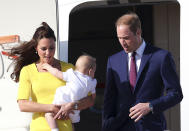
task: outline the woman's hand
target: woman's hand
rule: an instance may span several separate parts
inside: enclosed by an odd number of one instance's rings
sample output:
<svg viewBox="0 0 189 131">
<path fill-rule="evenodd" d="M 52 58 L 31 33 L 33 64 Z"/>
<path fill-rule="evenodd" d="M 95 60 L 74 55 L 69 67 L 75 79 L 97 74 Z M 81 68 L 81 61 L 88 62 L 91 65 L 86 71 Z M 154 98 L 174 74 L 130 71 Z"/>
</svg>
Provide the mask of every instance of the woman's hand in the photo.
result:
<svg viewBox="0 0 189 131">
<path fill-rule="evenodd" d="M 56 105 L 52 104 L 51 107 L 51 111 L 50 112 L 54 114 L 57 114 L 61 108 L 61 105 Z"/>
<path fill-rule="evenodd" d="M 54 119 L 69 119 L 69 114 L 71 113 L 75 113 L 73 112 L 74 108 L 74 105 L 77 103 L 73 102 L 69 102 L 71 103 L 62 104 L 60 109 L 58 113 L 56 115 L 55 113 Z M 89 107 L 93 106 L 95 100 L 96 94 L 92 94 L 92 95 L 86 97 L 78 101 L 77 102 L 78 109 L 76 110 L 80 110 L 87 109 Z"/>
<path fill-rule="evenodd" d="M 62 119 L 66 120 L 69 119 L 69 114 L 71 113 L 75 113 L 73 111 L 75 103 L 73 102 L 69 102 L 71 103 L 62 104 L 60 110 L 59 109 L 58 113 L 55 114 L 54 119 Z"/>
</svg>

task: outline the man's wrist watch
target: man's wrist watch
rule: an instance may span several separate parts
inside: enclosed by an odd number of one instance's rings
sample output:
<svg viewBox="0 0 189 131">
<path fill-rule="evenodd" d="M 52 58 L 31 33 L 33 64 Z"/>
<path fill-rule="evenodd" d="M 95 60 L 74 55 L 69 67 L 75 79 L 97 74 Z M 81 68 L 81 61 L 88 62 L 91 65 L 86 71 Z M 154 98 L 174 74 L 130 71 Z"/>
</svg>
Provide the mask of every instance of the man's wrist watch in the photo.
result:
<svg viewBox="0 0 189 131">
<path fill-rule="evenodd" d="M 74 105 L 74 110 L 78 110 L 78 103 L 76 101 Z"/>
<path fill-rule="evenodd" d="M 153 113 L 153 107 L 151 103 L 149 103 L 149 107 L 151 112 Z"/>
</svg>

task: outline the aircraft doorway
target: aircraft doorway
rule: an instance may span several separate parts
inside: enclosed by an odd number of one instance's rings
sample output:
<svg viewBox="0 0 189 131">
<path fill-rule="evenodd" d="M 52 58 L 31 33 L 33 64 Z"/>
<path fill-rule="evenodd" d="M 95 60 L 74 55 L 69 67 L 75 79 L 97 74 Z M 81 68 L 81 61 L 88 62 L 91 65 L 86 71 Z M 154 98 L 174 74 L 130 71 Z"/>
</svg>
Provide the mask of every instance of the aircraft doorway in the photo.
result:
<svg viewBox="0 0 189 131">
<path fill-rule="evenodd" d="M 112 4 L 102 1 L 97 2 L 89 2 L 81 4 L 75 7 L 70 14 L 69 19 L 69 24 L 68 57 L 68 62 L 75 64 L 76 59 L 83 53 L 87 53 L 93 56 L 97 59 L 97 70 L 95 76 L 97 78 L 98 84 L 96 89 L 97 93 L 96 101 L 94 106 L 90 109 L 85 110 L 81 112 L 81 121 L 79 125 L 76 129 L 78 131 L 83 131 L 87 130 L 94 131 L 101 131 L 101 110 L 103 103 L 103 97 L 105 81 L 106 66 L 108 57 L 113 54 L 120 51 L 122 49 L 116 36 L 115 23 L 118 17 L 119 17 L 123 14 L 128 11 L 135 11 L 139 16 L 142 22 L 142 28 L 143 32 L 142 33 L 143 37 L 147 43 L 153 44 L 165 48 L 160 42 L 160 44 L 156 43 L 158 37 L 160 37 L 162 32 L 153 31 L 158 28 L 158 23 L 153 21 L 160 17 L 160 15 L 158 12 L 160 8 L 164 7 L 168 10 L 170 4 L 176 5 L 178 7 L 177 3 L 173 2 L 161 3 L 144 3 L 136 4 L 130 3 Z M 171 114 L 170 110 L 166 115 L 168 122 L 168 126 L 171 131 L 178 131 L 180 127 L 179 118 L 178 123 L 176 129 L 174 130 L 172 126 Z M 181 110 L 176 109 L 177 114 Z M 169 47 L 169 43 L 164 44 Z M 179 51 L 176 51 L 175 57 L 176 55 Z M 158 16 L 159 17 L 155 17 L 154 14 Z M 165 23 L 166 25 L 169 23 Z M 178 69 L 179 63 L 177 67 Z"/>
</svg>

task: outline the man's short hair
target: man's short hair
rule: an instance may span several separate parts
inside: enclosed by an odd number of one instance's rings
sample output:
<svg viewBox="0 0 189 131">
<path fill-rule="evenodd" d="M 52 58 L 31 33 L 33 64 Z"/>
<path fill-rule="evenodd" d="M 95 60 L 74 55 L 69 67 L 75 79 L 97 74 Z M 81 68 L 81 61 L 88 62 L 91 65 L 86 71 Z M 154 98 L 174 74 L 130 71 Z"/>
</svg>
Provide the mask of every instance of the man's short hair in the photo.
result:
<svg viewBox="0 0 189 131">
<path fill-rule="evenodd" d="M 125 14 L 118 18 L 115 24 L 116 27 L 122 25 L 129 25 L 130 26 L 130 30 L 135 34 L 136 34 L 138 28 L 139 29 L 141 30 L 141 22 L 137 14 L 133 12 L 129 12 Z"/>
</svg>

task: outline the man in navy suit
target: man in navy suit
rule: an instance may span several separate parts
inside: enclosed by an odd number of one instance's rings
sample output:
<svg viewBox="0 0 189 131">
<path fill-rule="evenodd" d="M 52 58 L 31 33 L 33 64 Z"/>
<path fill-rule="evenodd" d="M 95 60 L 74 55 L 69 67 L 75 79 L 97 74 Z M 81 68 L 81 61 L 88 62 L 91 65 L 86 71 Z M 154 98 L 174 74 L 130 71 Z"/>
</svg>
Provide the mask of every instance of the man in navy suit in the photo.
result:
<svg viewBox="0 0 189 131">
<path fill-rule="evenodd" d="M 104 96 L 103 118 L 102 131 L 162 131 L 166 130 L 166 123 L 163 111 L 175 105 L 181 101 L 183 97 L 178 76 L 177 77 L 175 66 L 173 59 L 171 55 L 168 51 L 155 47 L 146 43 L 141 36 L 142 31 L 141 28 L 141 23 L 137 14 L 133 13 L 127 13 L 119 18 L 116 23 L 117 35 L 120 43 L 124 50 L 109 57 L 107 65 L 106 86 Z M 135 52 L 136 72 L 137 76 L 133 87 L 130 81 L 130 71 L 132 67 L 130 65 L 133 52 Z"/>
</svg>

